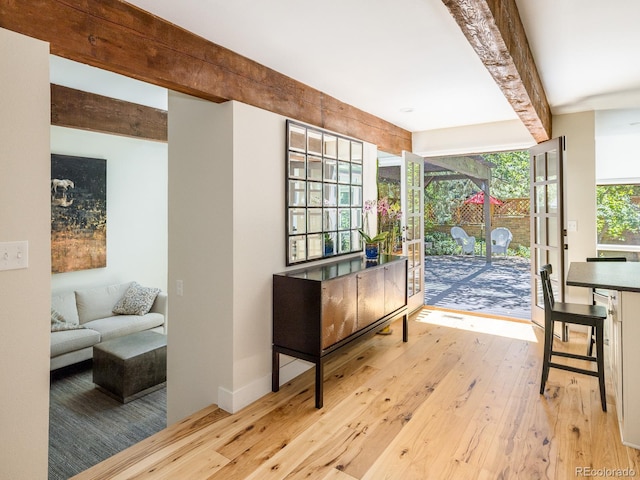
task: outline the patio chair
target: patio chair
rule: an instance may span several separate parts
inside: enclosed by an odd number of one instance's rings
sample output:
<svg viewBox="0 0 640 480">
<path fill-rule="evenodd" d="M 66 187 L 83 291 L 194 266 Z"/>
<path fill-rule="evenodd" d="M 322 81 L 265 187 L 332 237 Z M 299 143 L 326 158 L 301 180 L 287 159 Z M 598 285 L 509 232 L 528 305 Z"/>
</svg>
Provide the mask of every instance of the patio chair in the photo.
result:
<svg viewBox="0 0 640 480">
<path fill-rule="evenodd" d="M 468 254 L 474 254 L 475 244 L 476 240 L 475 237 L 471 237 L 460 227 L 451 227 L 451 233 L 452 237 L 461 248 L 461 253 Z"/>
<path fill-rule="evenodd" d="M 509 229 L 504 227 L 499 227 L 492 230 L 491 234 L 492 248 L 492 252 L 498 254 L 502 253 L 506 255 L 508 247 L 513 237 L 513 236 Z"/>
</svg>

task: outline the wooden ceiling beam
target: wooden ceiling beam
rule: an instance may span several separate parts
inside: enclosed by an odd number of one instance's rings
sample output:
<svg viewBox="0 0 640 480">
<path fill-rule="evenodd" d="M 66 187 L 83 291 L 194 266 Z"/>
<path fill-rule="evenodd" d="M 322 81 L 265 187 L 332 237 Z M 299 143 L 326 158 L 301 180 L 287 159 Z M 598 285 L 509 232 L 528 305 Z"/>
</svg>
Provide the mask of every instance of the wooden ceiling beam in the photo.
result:
<svg viewBox="0 0 640 480">
<path fill-rule="evenodd" d="M 167 142 L 167 111 L 111 98 L 58 85 L 51 84 L 51 125 L 80 129 L 84 130 L 163 142 Z"/>
<path fill-rule="evenodd" d="M 551 112 L 526 36 L 518 11 L 515 0 L 442 0 L 447 7 L 472 47 L 494 79 L 513 108 L 536 141 L 540 143 L 551 138 Z"/>
<path fill-rule="evenodd" d="M 134 78 L 153 84 L 215 102 L 235 100 L 285 116 L 375 144 L 384 151 L 398 155 L 402 150 L 411 151 L 411 133 L 379 118 L 342 102 L 304 84 L 255 62 L 122 1 L 114 0 L 89 1 L 83 0 L 0 0 L 0 27 L 48 42 L 53 54 Z"/>
</svg>

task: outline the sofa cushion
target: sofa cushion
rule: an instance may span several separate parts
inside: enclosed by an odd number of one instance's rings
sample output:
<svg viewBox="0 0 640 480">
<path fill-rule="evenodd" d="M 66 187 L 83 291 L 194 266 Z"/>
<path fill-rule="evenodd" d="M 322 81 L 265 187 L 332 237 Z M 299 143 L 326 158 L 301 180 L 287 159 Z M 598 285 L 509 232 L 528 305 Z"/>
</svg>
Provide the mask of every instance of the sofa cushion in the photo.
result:
<svg viewBox="0 0 640 480">
<path fill-rule="evenodd" d="M 52 295 L 51 304 L 51 308 L 55 310 L 64 317 L 65 322 L 79 324 L 79 319 L 76 304 L 75 292 L 68 292 L 62 294 Z"/>
<path fill-rule="evenodd" d="M 157 313 L 149 313 L 143 316 L 133 315 L 117 315 L 100 319 L 93 320 L 83 325 L 88 328 L 98 331 L 101 335 L 101 341 L 104 341 L 121 336 L 158 327 L 164 324 L 164 315 Z"/>
<path fill-rule="evenodd" d="M 51 332 L 57 331 L 70 330 L 83 328 L 85 327 L 76 323 L 67 322 L 63 315 L 62 315 L 57 311 L 53 308 L 51 308 Z"/>
<path fill-rule="evenodd" d="M 134 281 L 129 287 L 122 298 L 117 302 L 112 311 L 117 314 L 132 315 L 143 315 L 149 312 L 160 290 L 159 288 L 144 287 Z"/>
<path fill-rule="evenodd" d="M 114 306 L 122 297 L 131 284 L 131 282 L 75 291 L 75 295 L 80 325 L 90 321 L 112 316 L 112 311 Z"/>
<path fill-rule="evenodd" d="M 80 328 L 82 329 L 77 329 L 53 332 L 51 334 L 50 346 L 51 350 L 51 357 L 53 357 L 92 346 L 100 342 L 101 337 L 99 332 L 86 328 Z"/>
</svg>

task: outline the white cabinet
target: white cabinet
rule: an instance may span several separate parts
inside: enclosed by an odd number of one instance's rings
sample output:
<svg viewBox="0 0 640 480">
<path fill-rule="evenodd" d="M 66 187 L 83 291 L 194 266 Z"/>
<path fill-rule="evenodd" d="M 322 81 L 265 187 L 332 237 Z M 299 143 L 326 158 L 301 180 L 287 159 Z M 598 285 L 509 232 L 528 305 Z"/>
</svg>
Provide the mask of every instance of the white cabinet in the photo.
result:
<svg viewBox="0 0 640 480">
<path fill-rule="evenodd" d="M 623 415 L 622 392 L 622 324 L 620 320 L 618 301 L 619 292 L 615 291 L 611 291 L 609 295 L 608 311 L 609 311 L 608 323 L 609 331 L 609 358 L 611 370 L 612 381 L 616 403 L 618 422 L 622 424 Z"/>
<path fill-rule="evenodd" d="M 622 440 L 624 444 L 640 450 L 640 293 L 627 291 L 611 291 L 609 295 L 610 327 L 610 360 L 612 380 L 616 402 L 616 407 Z"/>
</svg>

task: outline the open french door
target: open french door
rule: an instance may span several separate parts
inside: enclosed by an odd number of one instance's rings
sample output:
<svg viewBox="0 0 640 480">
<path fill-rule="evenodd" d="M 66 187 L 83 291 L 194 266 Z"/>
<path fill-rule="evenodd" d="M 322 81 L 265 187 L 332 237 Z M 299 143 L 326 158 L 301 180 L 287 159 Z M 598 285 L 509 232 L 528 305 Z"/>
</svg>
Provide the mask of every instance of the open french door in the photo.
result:
<svg viewBox="0 0 640 480">
<path fill-rule="evenodd" d="M 555 299 L 559 301 L 564 301 L 565 256 L 564 251 L 567 247 L 565 243 L 563 174 L 564 137 L 560 137 L 542 143 L 530 149 L 531 175 L 531 263 L 532 292 L 531 311 L 533 321 L 544 328 L 544 302 L 540 277 L 540 267 L 546 264 L 551 264 L 552 268 L 551 281 Z M 563 323 L 556 334 L 566 341 L 566 329 Z"/>
<path fill-rule="evenodd" d="M 424 306 L 424 174 L 424 158 L 409 152 L 403 151 L 401 166 L 401 200 L 403 240 L 403 255 L 408 257 L 408 276 L 407 280 L 408 310 L 412 312 Z"/>
</svg>

